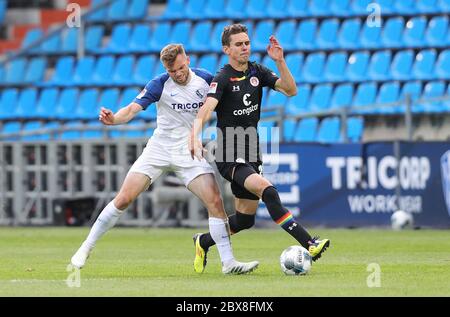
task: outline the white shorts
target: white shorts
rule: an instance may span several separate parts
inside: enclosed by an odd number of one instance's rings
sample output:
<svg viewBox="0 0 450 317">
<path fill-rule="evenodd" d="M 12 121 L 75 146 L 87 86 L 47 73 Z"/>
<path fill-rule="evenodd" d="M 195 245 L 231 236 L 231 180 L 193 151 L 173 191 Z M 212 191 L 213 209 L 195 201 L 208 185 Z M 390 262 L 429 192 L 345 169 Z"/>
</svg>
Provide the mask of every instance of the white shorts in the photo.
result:
<svg viewBox="0 0 450 317">
<path fill-rule="evenodd" d="M 144 174 L 151 178 L 152 183 L 165 171 L 174 171 L 187 187 L 191 181 L 200 175 L 210 173 L 214 174 L 214 170 L 204 158 L 200 161 L 196 158 L 192 159 L 187 144 L 187 137 L 174 143 L 172 140 L 156 136 L 152 136 L 148 142 L 142 153 L 129 170 L 129 172 L 135 172 Z"/>
</svg>

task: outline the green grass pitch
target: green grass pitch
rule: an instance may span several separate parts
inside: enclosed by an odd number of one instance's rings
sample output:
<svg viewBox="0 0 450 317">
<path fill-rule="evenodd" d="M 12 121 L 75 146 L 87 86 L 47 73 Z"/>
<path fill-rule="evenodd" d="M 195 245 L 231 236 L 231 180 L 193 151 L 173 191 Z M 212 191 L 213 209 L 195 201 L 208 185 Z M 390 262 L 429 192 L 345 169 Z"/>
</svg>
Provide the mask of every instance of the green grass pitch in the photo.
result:
<svg viewBox="0 0 450 317">
<path fill-rule="evenodd" d="M 0 296 L 166 296 L 207 296 L 283 297 L 322 296 L 450 296 L 450 231 L 440 230 L 421 230 L 396 232 L 386 229 L 315 229 L 309 231 L 331 239 L 331 246 L 313 266 L 312 271 L 307 276 L 286 276 L 281 272 L 278 261 L 282 250 L 296 242 L 281 229 L 253 229 L 240 233 L 232 238 L 234 252 L 237 259 L 243 261 L 260 260 L 260 267 L 250 275 L 225 276 L 221 273 L 218 255 L 215 247 L 210 251 L 206 271 L 201 275 L 194 273 L 192 263 L 194 252 L 191 236 L 199 230 L 190 229 L 114 228 L 99 241 L 86 266 L 80 272 L 80 287 L 69 287 L 66 282 L 70 272 L 66 271 L 69 260 L 87 234 L 90 228 L 18 228 L 2 227 L 0 231 Z M 367 269 L 372 262 L 380 266 L 380 287 L 368 287 L 367 280 L 374 282 L 374 272 Z"/>
</svg>

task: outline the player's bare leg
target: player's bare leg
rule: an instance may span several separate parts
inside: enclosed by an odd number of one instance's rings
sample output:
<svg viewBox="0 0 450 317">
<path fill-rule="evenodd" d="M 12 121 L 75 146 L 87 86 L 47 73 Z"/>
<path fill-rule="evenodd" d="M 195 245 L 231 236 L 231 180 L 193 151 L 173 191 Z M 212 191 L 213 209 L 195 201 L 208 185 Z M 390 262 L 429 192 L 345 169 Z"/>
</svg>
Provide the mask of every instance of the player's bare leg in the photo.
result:
<svg viewBox="0 0 450 317">
<path fill-rule="evenodd" d="M 211 236 L 217 246 L 222 263 L 222 272 L 226 274 L 243 274 L 253 271 L 260 264 L 256 261 L 246 263 L 242 263 L 235 260 L 233 254 L 230 239 L 230 234 L 228 226 L 228 218 L 225 212 L 219 189 L 215 178 L 213 174 L 202 174 L 196 178 L 189 184 L 188 189 L 196 195 L 203 203 L 208 210 L 209 218 L 209 227 Z M 194 270 L 199 273 L 203 272 L 206 265 L 206 257 L 207 251 L 200 246 L 199 241 L 199 236 L 195 236 L 194 240 L 196 248 L 196 256 L 194 262 Z"/>
<path fill-rule="evenodd" d="M 102 236 L 110 229 L 114 226 L 119 218 L 130 204 L 137 198 L 139 194 L 147 189 L 150 184 L 150 178 L 144 174 L 131 172 L 126 177 L 119 192 L 113 201 L 112 201 L 103 209 L 90 231 L 86 239 L 78 250 L 71 259 L 71 264 L 80 269 L 84 266 L 86 261 L 98 240 Z"/>
</svg>

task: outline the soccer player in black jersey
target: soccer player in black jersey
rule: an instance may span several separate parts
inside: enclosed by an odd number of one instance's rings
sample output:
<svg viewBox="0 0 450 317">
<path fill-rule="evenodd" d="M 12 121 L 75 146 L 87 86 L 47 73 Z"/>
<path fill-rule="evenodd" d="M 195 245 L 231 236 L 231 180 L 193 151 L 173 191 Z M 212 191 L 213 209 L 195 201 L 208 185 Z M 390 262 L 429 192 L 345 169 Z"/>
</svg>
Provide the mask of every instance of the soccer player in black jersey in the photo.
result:
<svg viewBox="0 0 450 317">
<path fill-rule="evenodd" d="M 231 187 L 235 200 L 236 213 L 228 218 L 231 234 L 250 228 L 254 225 L 257 208 L 260 198 L 264 202 L 272 219 L 291 235 L 304 247 L 309 250 L 314 261 L 318 259 L 331 242 L 327 239 L 313 238 L 294 218 L 292 214 L 282 205 L 277 189 L 265 178 L 261 174 L 262 161 L 259 151 L 259 140 L 257 129 L 260 113 L 263 87 L 269 87 L 288 96 L 294 96 L 297 92 L 296 83 L 285 62 L 283 50 L 276 38 L 271 35 L 267 49 L 267 53 L 276 63 L 280 76 L 263 66 L 255 62 L 249 62 L 249 57 L 251 53 L 251 46 L 246 26 L 241 24 L 234 24 L 225 27 L 222 36 L 223 52 L 229 56 L 229 64 L 225 65 L 216 75 L 211 83 L 207 99 L 198 113 L 190 136 L 189 145 L 192 157 L 202 159 L 204 149 L 198 137 L 203 128 L 203 123 L 208 121 L 213 111 L 217 113 L 217 139 L 218 145 L 215 155 L 216 164 L 221 175 L 231 183 Z M 196 251 L 194 267 L 201 267 L 197 272 L 202 272 L 206 263 L 206 255 L 210 246 L 215 244 L 209 233 L 195 235 L 194 240 Z"/>
</svg>

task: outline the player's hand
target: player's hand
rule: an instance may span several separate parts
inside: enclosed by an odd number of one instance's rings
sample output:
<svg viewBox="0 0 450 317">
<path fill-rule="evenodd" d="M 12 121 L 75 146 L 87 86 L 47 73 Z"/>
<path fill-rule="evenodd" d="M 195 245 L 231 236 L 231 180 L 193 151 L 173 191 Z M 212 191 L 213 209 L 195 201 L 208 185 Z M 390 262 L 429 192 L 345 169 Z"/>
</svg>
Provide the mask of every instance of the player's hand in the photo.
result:
<svg viewBox="0 0 450 317">
<path fill-rule="evenodd" d="M 101 110 L 99 116 L 99 121 L 106 125 L 113 125 L 114 123 L 114 115 L 112 111 L 108 109 L 101 107 Z"/>
<path fill-rule="evenodd" d="M 207 150 L 203 149 L 203 146 L 201 141 L 195 137 L 192 136 L 192 134 L 189 138 L 189 150 L 191 154 L 192 159 L 194 159 L 195 156 L 198 160 L 202 160 L 203 156 L 203 152 Z"/>
<path fill-rule="evenodd" d="M 280 61 L 284 59 L 284 54 L 283 49 L 278 41 L 273 34 L 269 39 L 269 44 L 267 47 L 267 52 L 268 54 L 275 62 Z"/>
</svg>

